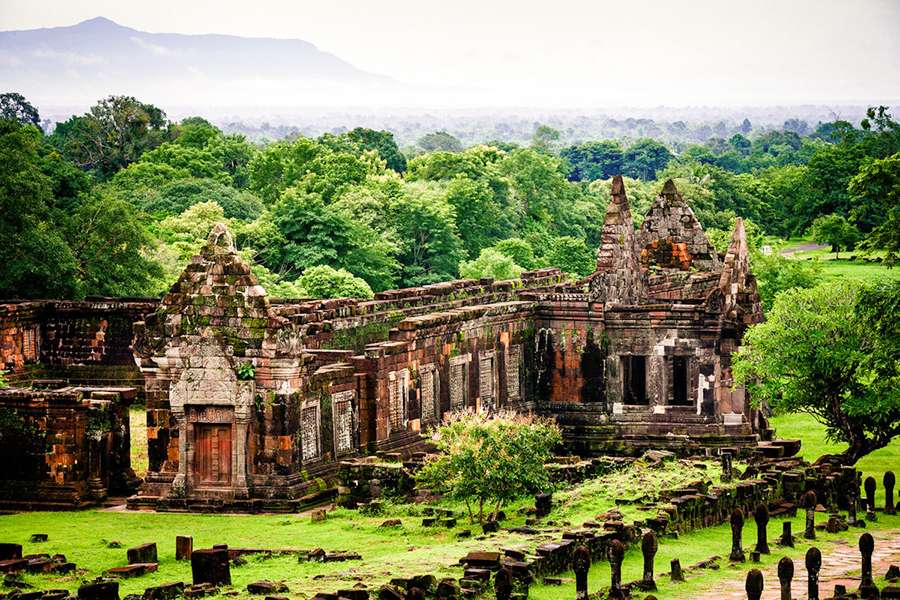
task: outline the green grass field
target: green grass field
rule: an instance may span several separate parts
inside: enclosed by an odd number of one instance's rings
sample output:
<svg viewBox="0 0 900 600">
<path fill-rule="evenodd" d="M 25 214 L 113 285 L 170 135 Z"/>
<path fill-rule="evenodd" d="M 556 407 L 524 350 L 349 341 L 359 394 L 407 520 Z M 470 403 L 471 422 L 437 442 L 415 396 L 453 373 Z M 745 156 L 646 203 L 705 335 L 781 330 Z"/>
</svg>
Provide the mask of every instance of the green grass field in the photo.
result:
<svg viewBox="0 0 900 600">
<path fill-rule="evenodd" d="M 777 246 L 778 251 L 785 254 L 794 260 L 811 261 L 816 261 L 821 269 L 820 277 L 824 281 L 831 281 L 843 279 L 863 280 L 886 279 L 893 279 L 900 278 L 900 268 L 890 268 L 881 263 L 869 262 L 865 260 L 884 256 L 884 251 L 878 251 L 865 255 L 860 252 L 852 251 L 841 251 L 838 258 L 827 248 L 804 250 L 797 249 L 814 244 L 810 238 L 799 238 Z M 850 260 L 850 256 L 855 256 L 855 260 Z"/>
<path fill-rule="evenodd" d="M 122 580 L 121 594 L 139 593 L 148 586 L 173 581 L 191 581 L 190 564 L 174 561 L 175 535 L 193 535 L 195 549 L 223 542 L 235 547 L 353 550 L 363 555 L 363 561 L 336 563 L 298 563 L 294 556 L 251 557 L 246 565 L 232 569 L 233 589 L 243 591 L 248 583 L 261 579 L 284 580 L 291 589 L 289 596 L 298 600 L 318 591 L 331 591 L 357 583 L 379 584 L 393 577 L 429 573 L 458 577 L 463 573 L 457 561 L 469 551 L 514 547 L 526 549 L 559 537 L 558 531 L 539 536 L 525 536 L 504 531 L 484 539 L 458 539 L 456 533 L 463 528 L 477 529 L 462 519 L 454 530 L 421 527 L 421 506 L 389 506 L 384 516 L 367 516 L 343 508 L 329 512 L 327 521 L 315 524 L 305 515 L 206 515 L 87 511 L 68 513 L 24 513 L 0 516 L 0 541 L 22 543 L 26 552 L 62 552 L 82 570 L 77 576 L 26 576 L 26 581 L 35 587 L 76 589 L 81 581 L 96 577 L 106 569 L 126 564 L 125 548 L 153 541 L 159 548 L 159 571 L 139 578 Z M 715 462 L 699 464 L 679 460 L 657 470 L 639 466 L 556 493 L 552 521 L 562 528 L 578 525 L 615 506 L 615 498 L 636 498 L 707 476 L 717 482 L 720 474 Z M 684 567 L 712 556 L 728 556 L 730 535 L 727 524 L 660 541 L 656 573 L 667 573 L 669 561 L 677 556 Z M 745 573 L 747 566 L 729 567 L 724 561 L 720 570 L 694 572 L 684 584 L 671 584 L 662 576 L 657 598 L 686 600 L 726 582 L 730 590 Z M 804 439 L 803 456 L 808 459 L 843 449 L 826 441 L 821 426 L 808 416 L 777 417 L 773 422 L 780 436 Z M 900 441 L 861 460 L 860 467 L 880 480 L 885 469 L 900 464 Z M 534 585 L 531 599 L 574 598 L 574 579 L 561 586 Z M 900 517 L 881 516 L 869 529 L 879 539 L 888 531 L 900 530 Z M 624 576 L 626 582 L 641 577 L 640 550 L 631 550 L 626 557 Z M 590 571 L 591 590 L 609 584 L 608 564 L 599 560 Z M 859 531 L 831 536 L 823 534 L 817 543 L 823 551 L 839 541 L 854 541 Z M 508 525 L 523 525 L 525 516 L 517 511 L 531 502 L 527 500 L 507 508 Z M 645 516 L 635 504 L 622 506 L 626 521 Z M 402 518 L 403 528 L 379 529 L 386 518 Z M 31 533 L 49 533 L 48 543 L 29 543 Z M 746 546 L 756 536 L 752 518 L 745 527 Z M 800 560 L 808 547 L 801 543 L 787 554 Z M 763 564 L 774 564 L 784 553 L 773 545 L 773 553 Z M 782 525 L 770 522 L 770 540 L 774 540 Z M 802 517 L 793 518 L 795 532 L 802 528 Z M 107 548 L 108 541 L 119 541 L 122 548 Z"/>
</svg>

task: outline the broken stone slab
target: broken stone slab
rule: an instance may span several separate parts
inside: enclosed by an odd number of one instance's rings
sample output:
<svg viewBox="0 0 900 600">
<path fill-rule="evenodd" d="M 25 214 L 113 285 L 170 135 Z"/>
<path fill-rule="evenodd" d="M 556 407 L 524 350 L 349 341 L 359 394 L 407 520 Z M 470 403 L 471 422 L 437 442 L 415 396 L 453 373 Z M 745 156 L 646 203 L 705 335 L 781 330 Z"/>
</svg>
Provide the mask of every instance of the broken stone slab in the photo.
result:
<svg viewBox="0 0 900 600">
<path fill-rule="evenodd" d="M 383 522 L 378 526 L 381 528 L 391 528 L 402 527 L 402 519 L 388 519 Z"/>
<path fill-rule="evenodd" d="M 157 553 L 157 548 L 156 543 L 148 543 L 127 549 L 127 558 L 129 564 L 143 564 L 156 563 L 158 562 Z"/>
<path fill-rule="evenodd" d="M 364 589 L 354 588 L 352 589 L 339 589 L 337 592 L 337 596 L 342 599 L 346 598 L 348 600 L 368 600 L 370 596 L 368 590 Z"/>
<path fill-rule="evenodd" d="M 78 600 L 119 600 L 119 583 L 115 581 L 98 581 L 86 584 L 79 587 L 77 594 Z"/>
<path fill-rule="evenodd" d="M 48 534 L 44 533 L 35 533 L 31 535 L 30 539 L 32 543 L 40 543 L 48 541 Z"/>
<path fill-rule="evenodd" d="M 253 595 L 266 595 L 276 593 L 283 593 L 289 591 L 288 586 L 281 582 L 275 582 L 267 580 L 263 580 L 261 581 L 253 582 L 247 585 L 247 592 Z"/>
<path fill-rule="evenodd" d="M 218 587 L 212 584 L 206 583 L 196 584 L 184 587 L 183 594 L 185 598 L 196 598 L 218 594 Z"/>
<path fill-rule="evenodd" d="M 469 567 L 480 567 L 492 569 L 499 568 L 499 564 L 501 556 L 500 552 L 484 552 L 474 551 L 469 553 L 459 561 Z"/>
<path fill-rule="evenodd" d="M 193 540 L 191 536 L 176 536 L 176 561 L 190 560 L 191 554 L 193 551 Z"/>
<path fill-rule="evenodd" d="M 0 543 L 0 561 L 6 561 L 12 559 L 22 559 L 22 548 L 21 544 L 9 543 Z"/>
<path fill-rule="evenodd" d="M 105 573 L 109 576 L 119 578 L 129 578 L 141 576 L 151 572 L 155 572 L 158 568 L 158 563 L 134 563 L 125 566 L 109 568 Z"/>
<path fill-rule="evenodd" d="M 229 554 L 227 549 L 213 548 L 192 551 L 191 561 L 193 584 L 227 585 L 231 585 Z"/>
<path fill-rule="evenodd" d="M 182 597 L 185 587 L 183 582 L 172 582 L 148 588 L 144 592 L 141 600 L 173 600 Z"/>
<path fill-rule="evenodd" d="M 13 573 L 22 571 L 26 569 L 28 561 L 22 558 L 11 559 L 0 561 L 0 573 Z"/>
</svg>

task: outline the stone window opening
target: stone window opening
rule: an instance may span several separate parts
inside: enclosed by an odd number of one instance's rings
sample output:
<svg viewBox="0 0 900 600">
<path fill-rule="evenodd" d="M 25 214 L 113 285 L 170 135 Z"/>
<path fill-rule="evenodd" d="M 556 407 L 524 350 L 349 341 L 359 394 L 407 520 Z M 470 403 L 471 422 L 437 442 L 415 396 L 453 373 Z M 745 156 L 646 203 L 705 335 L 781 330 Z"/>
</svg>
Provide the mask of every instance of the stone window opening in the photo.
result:
<svg viewBox="0 0 900 600">
<path fill-rule="evenodd" d="M 690 358 L 687 356 L 673 356 L 671 359 L 671 404 L 678 406 L 689 406 L 692 404 L 690 391 Z"/>
<path fill-rule="evenodd" d="M 301 438 L 302 458 L 304 462 L 318 459 L 321 455 L 321 448 L 319 430 L 320 420 L 319 403 L 317 401 L 306 405 L 302 408 L 301 415 Z"/>
<path fill-rule="evenodd" d="M 348 390 L 332 394 L 335 449 L 336 456 L 353 452 L 355 445 L 354 425 L 355 419 L 353 404 L 355 394 L 353 390 Z"/>
<path fill-rule="evenodd" d="M 480 354 L 479 359 L 479 381 L 480 411 L 489 413 L 494 412 L 496 408 L 495 377 L 495 351 L 485 351 Z"/>
<path fill-rule="evenodd" d="M 649 405 L 649 398 L 647 394 L 647 378 L 646 357 L 641 355 L 627 355 L 621 357 L 623 389 L 623 399 L 625 405 Z"/>
<path fill-rule="evenodd" d="M 469 354 L 457 356 L 452 358 L 450 364 L 450 387 L 449 391 L 451 411 L 461 411 L 466 409 L 468 402 L 468 386 L 469 382 L 468 371 Z"/>
<path fill-rule="evenodd" d="M 407 396 L 409 385 L 409 369 L 403 369 L 389 373 L 388 379 L 389 387 L 389 423 L 390 433 L 405 430 L 407 425 L 406 404 Z"/>
<path fill-rule="evenodd" d="M 507 395 L 507 400 L 519 400 L 521 387 L 520 381 L 521 373 L 521 348 L 519 345 L 509 346 L 506 362 L 506 373 Z"/>
<path fill-rule="evenodd" d="M 440 395 L 440 378 L 435 364 L 424 365 L 420 370 L 419 379 L 419 390 L 421 417 L 422 424 L 428 424 L 434 422 L 439 419 L 440 413 L 438 402 Z"/>
</svg>

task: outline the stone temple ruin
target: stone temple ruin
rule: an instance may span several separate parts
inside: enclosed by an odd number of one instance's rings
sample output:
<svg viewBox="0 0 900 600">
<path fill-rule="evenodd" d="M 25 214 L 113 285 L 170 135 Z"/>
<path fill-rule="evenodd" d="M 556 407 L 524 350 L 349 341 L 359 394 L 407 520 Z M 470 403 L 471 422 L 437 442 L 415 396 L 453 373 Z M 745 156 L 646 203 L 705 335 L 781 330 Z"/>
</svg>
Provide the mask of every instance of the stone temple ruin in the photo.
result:
<svg viewBox="0 0 900 600">
<path fill-rule="evenodd" d="M 423 433 L 451 411 L 529 411 L 557 418 L 573 454 L 637 453 L 654 446 L 689 453 L 704 447 L 754 446 L 767 427 L 742 388 L 733 388 L 730 361 L 747 326 L 763 319 L 740 219 L 725 257 L 716 254 L 693 213 L 671 182 L 667 182 L 639 230 L 635 231 L 622 179 L 614 181 L 595 273 L 581 281 L 569 281 L 556 268 L 527 272 L 517 281 L 462 280 L 378 293 L 374 300 L 281 300 L 269 298 L 237 251 L 225 226 L 216 226 L 200 254 L 194 257 L 162 301 L 142 299 L 10 302 L 0 305 L 0 355 L 16 388 L 0 390 L 0 428 L 11 422 L 32 444 L 15 443 L 5 432 L 0 438 L 0 503 L 21 506 L 41 504 L 47 498 L 75 504 L 134 490 L 127 449 L 129 433 L 123 411 L 136 395 L 146 400 L 150 471 L 129 507 L 200 507 L 210 503 L 235 509 L 290 509 L 324 489 L 342 460 L 367 453 L 397 453 L 408 456 L 427 447 Z"/>
</svg>

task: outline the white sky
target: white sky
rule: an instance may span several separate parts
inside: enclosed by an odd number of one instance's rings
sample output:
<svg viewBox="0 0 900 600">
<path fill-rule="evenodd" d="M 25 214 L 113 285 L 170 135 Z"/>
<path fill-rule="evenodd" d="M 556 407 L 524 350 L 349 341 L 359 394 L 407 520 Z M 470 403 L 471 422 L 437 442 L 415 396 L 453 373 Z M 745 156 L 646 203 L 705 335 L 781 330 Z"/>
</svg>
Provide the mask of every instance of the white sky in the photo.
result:
<svg viewBox="0 0 900 600">
<path fill-rule="evenodd" d="M 561 106 L 590 103 L 660 105 L 762 104 L 831 102 L 894 103 L 900 98 L 900 0 L 491 0 L 212 0 L 0 0 L 0 30 L 68 25 L 102 15 L 121 24 L 150 32 L 212 33 L 305 39 L 361 68 L 414 84 L 460 87 L 509 103 L 527 99 Z"/>
</svg>

